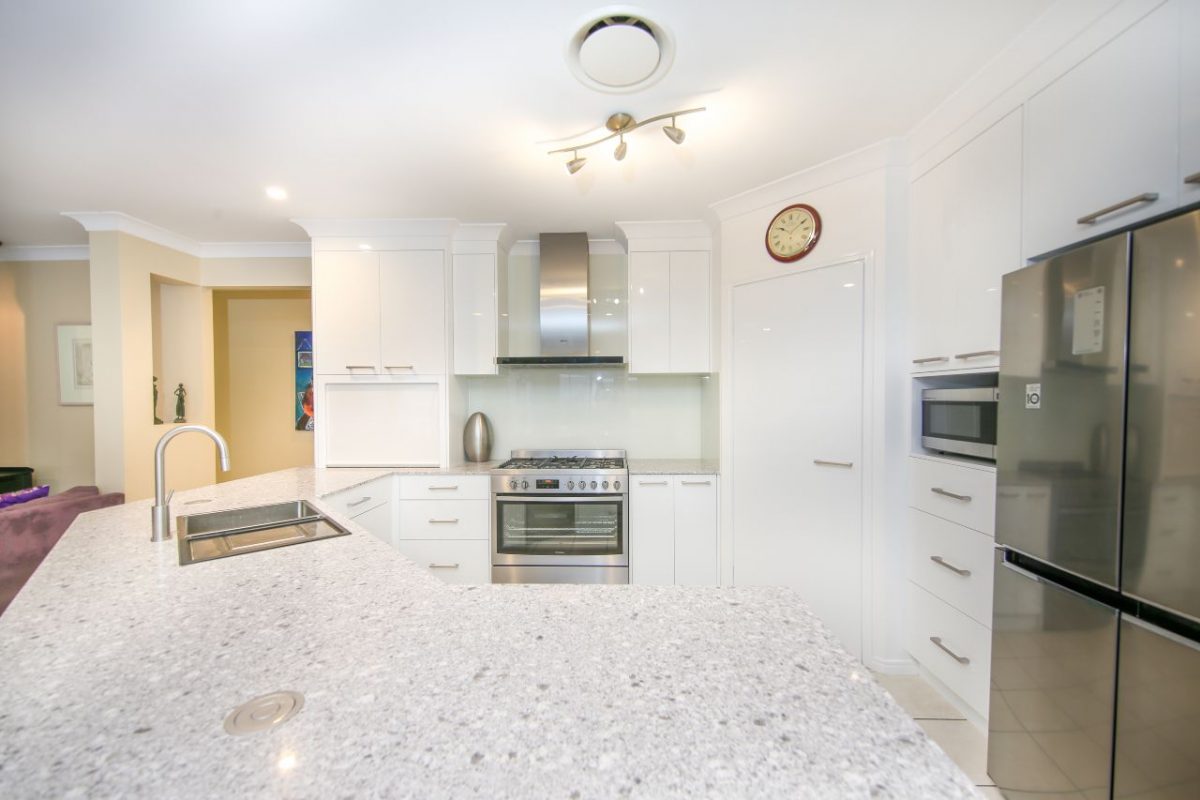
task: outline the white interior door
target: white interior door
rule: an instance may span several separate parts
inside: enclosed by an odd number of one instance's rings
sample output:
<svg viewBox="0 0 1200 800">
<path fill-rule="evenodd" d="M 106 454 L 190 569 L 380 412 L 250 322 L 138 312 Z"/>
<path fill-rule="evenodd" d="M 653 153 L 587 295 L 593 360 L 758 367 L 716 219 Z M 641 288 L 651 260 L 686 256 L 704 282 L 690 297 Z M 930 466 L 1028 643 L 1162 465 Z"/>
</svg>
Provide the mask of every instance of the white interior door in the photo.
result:
<svg viewBox="0 0 1200 800">
<path fill-rule="evenodd" d="M 786 275 L 736 287 L 733 293 L 733 502 L 734 582 L 738 585 L 783 585 L 795 587 L 810 607 L 854 655 L 861 655 L 862 517 L 863 263 L 854 262 Z"/>
</svg>

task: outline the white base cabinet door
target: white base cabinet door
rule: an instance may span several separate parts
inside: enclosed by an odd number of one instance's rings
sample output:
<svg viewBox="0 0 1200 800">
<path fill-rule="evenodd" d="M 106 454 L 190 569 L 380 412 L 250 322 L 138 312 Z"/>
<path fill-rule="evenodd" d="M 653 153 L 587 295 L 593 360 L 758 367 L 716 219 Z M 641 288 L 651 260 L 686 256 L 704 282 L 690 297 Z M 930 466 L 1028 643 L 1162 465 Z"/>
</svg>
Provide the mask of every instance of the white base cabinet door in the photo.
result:
<svg viewBox="0 0 1200 800">
<path fill-rule="evenodd" d="M 672 585 L 675 580 L 675 513 L 672 481 L 670 476 L 630 476 L 629 509 L 629 538 L 630 582 L 636 584 L 659 585 Z"/>
<path fill-rule="evenodd" d="M 443 420 L 440 382 L 322 382 L 318 386 L 318 412 L 316 429 L 318 437 L 318 464 L 328 467 L 379 466 L 438 466 L 441 460 Z"/>
<path fill-rule="evenodd" d="M 491 582 L 490 545 L 488 540 L 401 540 L 396 545 L 401 553 L 446 583 L 467 584 L 487 584 Z"/>
<path fill-rule="evenodd" d="M 716 476 L 676 476 L 674 483 L 674 581 L 676 585 L 718 586 L 717 495 Z"/>
</svg>

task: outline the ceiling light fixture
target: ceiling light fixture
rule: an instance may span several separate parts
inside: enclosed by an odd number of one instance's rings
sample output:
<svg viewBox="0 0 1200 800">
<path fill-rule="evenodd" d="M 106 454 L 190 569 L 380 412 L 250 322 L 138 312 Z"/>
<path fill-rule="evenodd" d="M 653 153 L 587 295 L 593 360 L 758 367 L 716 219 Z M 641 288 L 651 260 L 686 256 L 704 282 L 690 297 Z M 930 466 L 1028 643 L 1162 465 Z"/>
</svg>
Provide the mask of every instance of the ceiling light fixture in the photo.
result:
<svg viewBox="0 0 1200 800">
<path fill-rule="evenodd" d="M 579 151 L 609 141 L 613 138 L 619 138 L 619 142 L 614 152 L 614 158 L 619 161 L 625 158 L 628 148 L 624 139 L 625 135 L 652 123 L 670 119 L 672 123 L 663 127 L 664 134 L 677 145 L 682 144 L 686 135 L 685 131 L 676 125 L 676 117 L 706 111 L 705 106 L 656 115 L 638 122 L 628 113 L 618 112 L 611 115 L 606 122 L 606 128 L 613 133 L 593 141 L 552 150 L 547 154 L 572 153 L 574 157 L 566 165 L 569 174 L 575 174 L 583 167 L 587 159 L 579 156 Z"/>
<path fill-rule="evenodd" d="M 269 186 L 265 188 L 265 195 L 272 200 L 281 201 L 288 199 L 288 193 L 283 187 L 277 186 Z"/>
</svg>

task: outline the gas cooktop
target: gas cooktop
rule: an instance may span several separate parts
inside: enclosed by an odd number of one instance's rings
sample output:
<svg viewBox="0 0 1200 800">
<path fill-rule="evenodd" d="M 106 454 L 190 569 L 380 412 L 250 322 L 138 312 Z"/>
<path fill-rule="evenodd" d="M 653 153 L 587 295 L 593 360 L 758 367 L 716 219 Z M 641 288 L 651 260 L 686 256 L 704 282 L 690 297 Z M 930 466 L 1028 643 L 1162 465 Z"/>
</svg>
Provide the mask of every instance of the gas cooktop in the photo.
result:
<svg viewBox="0 0 1200 800">
<path fill-rule="evenodd" d="M 511 454 L 511 458 L 500 465 L 497 469 L 518 471 L 535 470 L 625 470 L 625 452 L 620 450 L 591 450 L 587 451 L 575 450 L 565 451 L 541 450 L 513 450 Z"/>
<path fill-rule="evenodd" d="M 576 494 L 582 492 L 599 494 L 622 493 L 627 490 L 627 475 L 625 450 L 513 450 L 510 459 L 493 471 L 493 492 L 506 494 L 513 493 L 549 495 Z"/>
</svg>

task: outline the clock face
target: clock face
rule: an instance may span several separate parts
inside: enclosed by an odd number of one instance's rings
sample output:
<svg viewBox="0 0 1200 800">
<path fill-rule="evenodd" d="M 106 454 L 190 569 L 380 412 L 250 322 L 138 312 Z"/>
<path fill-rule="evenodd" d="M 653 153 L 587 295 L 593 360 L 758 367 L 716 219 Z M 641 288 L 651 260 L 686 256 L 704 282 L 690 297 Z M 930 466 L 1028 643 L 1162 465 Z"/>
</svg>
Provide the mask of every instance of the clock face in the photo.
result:
<svg viewBox="0 0 1200 800">
<path fill-rule="evenodd" d="M 815 247 L 821 232 L 821 219 L 815 208 L 805 204 L 796 204 L 783 209 L 773 218 L 767 229 L 765 241 L 769 254 L 778 261 L 785 262 L 796 261 L 806 255 Z"/>
</svg>

